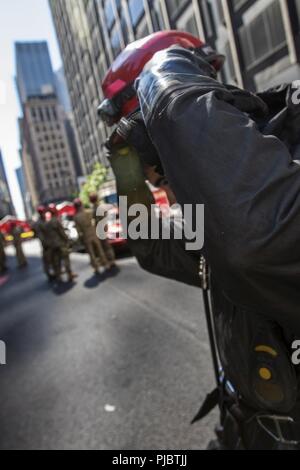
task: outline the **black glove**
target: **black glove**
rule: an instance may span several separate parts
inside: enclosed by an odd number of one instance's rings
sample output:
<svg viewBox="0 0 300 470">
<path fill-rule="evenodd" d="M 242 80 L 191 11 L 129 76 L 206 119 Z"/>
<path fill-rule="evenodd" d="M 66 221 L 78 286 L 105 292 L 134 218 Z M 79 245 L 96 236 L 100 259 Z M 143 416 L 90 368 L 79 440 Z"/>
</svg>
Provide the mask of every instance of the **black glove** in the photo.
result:
<svg viewBox="0 0 300 470">
<path fill-rule="evenodd" d="M 127 143 L 135 148 L 142 162 L 147 165 L 154 167 L 159 174 L 164 175 L 164 171 L 161 164 L 160 158 L 149 136 L 140 109 L 126 118 L 122 118 L 116 130 L 116 134 Z"/>
</svg>

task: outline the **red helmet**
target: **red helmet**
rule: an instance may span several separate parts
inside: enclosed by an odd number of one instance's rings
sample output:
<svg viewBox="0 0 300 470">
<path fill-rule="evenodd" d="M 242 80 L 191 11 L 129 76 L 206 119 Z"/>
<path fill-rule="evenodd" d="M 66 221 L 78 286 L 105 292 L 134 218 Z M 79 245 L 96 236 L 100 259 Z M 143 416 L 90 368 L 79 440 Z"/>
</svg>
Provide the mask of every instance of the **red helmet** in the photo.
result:
<svg viewBox="0 0 300 470">
<path fill-rule="evenodd" d="M 46 211 L 46 207 L 42 205 L 41 205 L 36 208 L 38 209 L 36 209 L 38 214 L 43 215 L 44 215 Z"/>
<path fill-rule="evenodd" d="M 74 206 L 77 210 L 81 208 L 82 206 L 82 201 L 78 198 L 76 198 L 73 202 Z"/>
<path fill-rule="evenodd" d="M 201 48 L 207 55 L 213 66 L 219 71 L 224 61 L 224 57 L 215 53 L 212 54 L 213 50 L 198 38 L 188 33 L 175 30 L 163 31 L 154 33 L 142 39 L 136 41 L 128 45 L 118 56 L 109 69 L 103 81 L 102 86 L 103 92 L 106 99 L 102 103 L 98 109 L 98 114 L 108 125 L 112 125 L 135 110 L 138 106 L 138 100 L 133 86 L 136 79 L 139 76 L 147 62 L 149 62 L 156 52 L 166 49 L 173 45 L 177 45 L 189 49 L 196 49 Z"/>
<path fill-rule="evenodd" d="M 89 201 L 93 204 L 97 203 L 98 201 L 98 197 L 97 193 L 93 193 L 89 195 Z"/>
<path fill-rule="evenodd" d="M 58 211 L 55 204 L 51 203 L 50 205 L 49 203 L 48 210 L 51 214 L 53 216 L 58 216 Z"/>
</svg>

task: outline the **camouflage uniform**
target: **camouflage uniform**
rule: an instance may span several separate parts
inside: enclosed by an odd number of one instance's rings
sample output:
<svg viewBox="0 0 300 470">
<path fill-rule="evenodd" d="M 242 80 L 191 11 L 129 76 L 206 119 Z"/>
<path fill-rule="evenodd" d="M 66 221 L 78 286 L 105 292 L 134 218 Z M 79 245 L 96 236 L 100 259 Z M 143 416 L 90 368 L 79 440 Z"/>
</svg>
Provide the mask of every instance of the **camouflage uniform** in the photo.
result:
<svg viewBox="0 0 300 470">
<path fill-rule="evenodd" d="M 107 239 L 103 240 L 101 240 L 101 243 L 106 256 L 108 260 L 111 264 L 112 266 L 116 264 L 115 263 L 116 259 L 114 250 L 110 243 L 109 243 Z M 97 210 L 99 206 L 99 205 L 98 201 L 97 203 L 93 204 L 93 216 L 95 227 L 97 227 L 97 225 L 103 218 L 107 216 L 107 212 L 101 217 L 97 215 Z"/>
<path fill-rule="evenodd" d="M 0 231 L 0 273 L 4 272 L 7 268 L 6 267 L 6 262 L 5 245 L 5 240 L 3 235 Z"/>
<path fill-rule="evenodd" d="M 13 242 L 16 252 L 16 257 L 20 268 L 27 266 L 27 262 L 23 249 L 23 244 L 22 240 L 21 235 L 23 232 L 22 228 L 17 226 L 14 226 L 11 231 L 11 235 L 13 236 Z"/>
<path fill-rule="evenodd" d="M 93 267 L 97 273 L 99 266 L 110 267 L 109 261 L 102 246 L 101 242 L 97 236 L 95 227 L 93 223 L 93 216 L 91 211 L 80 209 L 74 217 L 74 219 L 79 235 L 82 239 L 88 253 L 90 257 L 92 267 Z"/>
<path fill-rule="evenodd" d="M 47 235 L 47 225 L 46 221 L 42 218 L 41 218 L 34 224 L 33 228 L 37 237 L 38 237 L 41 243 L 42 247 L 42 256 L 44 271 L 50 281 L 53 277 L 53 269 L 51 257 L 51 247 Z"/>
<path fill-rule="evenodd" d="M 71 268 L 70 255 L 69 240 L 60 222 L 56 217 L 52 216 L 50 221 L 46 222 L 45 226 L 45 230 L 47 241 L 48 246 L 49 244 L 50 256 L 50 261 L 53 267 L 54 271 L 54 275 L 57 280 L 61 280 L 61 272 L 62 264 L 64 264 L 67 275 L 70 282 L 75 276 L 74 275 Z"/>
</svg>

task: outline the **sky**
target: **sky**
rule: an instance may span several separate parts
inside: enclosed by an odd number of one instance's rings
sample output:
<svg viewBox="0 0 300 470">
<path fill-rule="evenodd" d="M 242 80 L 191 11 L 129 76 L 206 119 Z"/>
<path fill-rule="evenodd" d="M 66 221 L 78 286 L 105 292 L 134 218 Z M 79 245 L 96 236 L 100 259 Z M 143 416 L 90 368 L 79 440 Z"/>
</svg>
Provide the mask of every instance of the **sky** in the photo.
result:
<svg viewBox="0 0 300 470">
<path fill-rule="evenodd" d="M 48 0 L 0 0 L 0 113 L 0 146 L 3 156 L 14 204 L 19 217 L 24 217 L 24 211 L 20 192 L 14 170 L 20 166 L 19 150 L 20 146 L 17 120 L 21 113 L 14 80 L 15 72 L 14 41 L 44 40 L 48 41 L 53 67 L 55 71 L 61 67 L 61 60 L 51 16 L 48 4 Z"/>
</svg>

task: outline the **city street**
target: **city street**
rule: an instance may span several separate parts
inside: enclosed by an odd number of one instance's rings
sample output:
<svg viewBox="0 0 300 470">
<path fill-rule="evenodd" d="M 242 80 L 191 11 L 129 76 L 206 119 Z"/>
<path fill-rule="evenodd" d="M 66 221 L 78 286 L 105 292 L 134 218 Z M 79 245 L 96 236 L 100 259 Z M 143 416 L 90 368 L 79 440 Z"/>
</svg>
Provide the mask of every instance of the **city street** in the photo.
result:
<svg viewBox="0 0 300 470">
<path fill-rule="evenodd" d="M 39 245 L 36 241 L 25 244 L 25 250 L 29 260 L 29 268 L 21 271 L 16 268 L 14 258 L 10 256 L 8 276 L 0 278 L 0 340 L 5 341 L 7 348 L 7 366 L 0 366 L 0 449 L 204 449 L 212 436 L 217 414 L 212 414 L 202 422 L 191 427 L 190 422 L 198 410 L 206 394 L 214 386 L 210 354 L 200 290 L 156 277 L 142 271 L 132 257 L 124 257 L 119 261 L 120 273 L 98 279 L 94 277 L 85 254 L 72 254 L 75 271 L 80 275 L 75 284 L 56 287 L 49 285 L 42 271 Z"/>
</svg>

